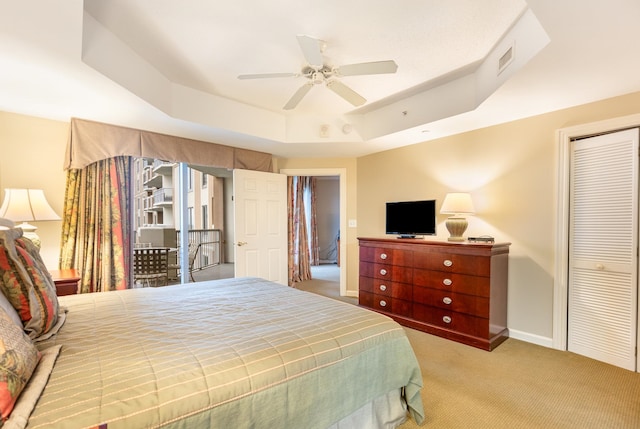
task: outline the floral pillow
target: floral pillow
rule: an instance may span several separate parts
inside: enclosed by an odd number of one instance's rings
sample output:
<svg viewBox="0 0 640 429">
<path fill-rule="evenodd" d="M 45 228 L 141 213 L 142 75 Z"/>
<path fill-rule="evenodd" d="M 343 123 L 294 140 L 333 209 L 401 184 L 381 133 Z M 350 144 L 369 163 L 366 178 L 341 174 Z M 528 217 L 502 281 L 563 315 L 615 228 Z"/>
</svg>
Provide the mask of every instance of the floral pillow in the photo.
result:
<svg viewBox="0 0 640 429">
<path fill-rule="evenodd" d="M 32 342 L 26 335 L 21 328 L 16 325 L 2 308 L 0 308 L 0 428 L 9 417 L 19 396 L 32 375 L 37 365 L 41 355 Z"/>
<path fill-rule="evenodd" d="M 0 306 L 14 322 L 18 326 L 22 328 L 22 322 L 19 316 L 11 304 L 4 295 L 0 289 Z"/>
<path fill-rule="evenodd" d="M 12 229 L 8 230 L 0 230 L 0 285 L 1 291 L 16 310 L 29 337 L 35 339 L 59 326 L 58 321 L 59 307 L 54 283 L 39 254 L 38 250 L 30 240 L 23 238 L 21 229 Z"/>
</svg>

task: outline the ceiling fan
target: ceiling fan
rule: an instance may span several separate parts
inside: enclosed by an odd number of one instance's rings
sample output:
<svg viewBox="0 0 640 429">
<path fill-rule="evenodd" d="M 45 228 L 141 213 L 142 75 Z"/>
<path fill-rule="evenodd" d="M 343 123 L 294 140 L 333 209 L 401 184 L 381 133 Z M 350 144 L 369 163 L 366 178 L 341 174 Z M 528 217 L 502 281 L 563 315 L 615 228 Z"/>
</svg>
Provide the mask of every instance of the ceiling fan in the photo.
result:
<svg viewBox="0 0 640 429">
<path fill-rule="evenodd" d="M 366 75 L 395 73 L 398 65 L 392 60 L 361 63 L 333 67 L 325 64 L 323 54 L 326 45 L 324 41 L 304 35 L 298 35 L 297 39 L 307 64 L 299 73 L 281 73 L 249 74 L 239 75 L 237 79 L 252 79 L 294 77 L 304 77 L 309 80 L 296 91 L 283 108 L 287 110 L 294 109 L 314 85 L 324 84 L 331 90 L 354 106 L 360 106 L 366 102 L 365 98 L 341 82 L 338 78 L 345 76 Z"/>
</svg>

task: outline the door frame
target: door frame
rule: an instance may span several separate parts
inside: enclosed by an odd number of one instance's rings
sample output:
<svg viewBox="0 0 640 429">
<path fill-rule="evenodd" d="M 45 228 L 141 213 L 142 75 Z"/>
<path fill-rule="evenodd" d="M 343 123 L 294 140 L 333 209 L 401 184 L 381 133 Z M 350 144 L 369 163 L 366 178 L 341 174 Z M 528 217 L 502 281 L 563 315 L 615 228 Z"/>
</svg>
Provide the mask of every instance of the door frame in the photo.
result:
<svg viewBox="0 0 640 429">
<path fill-rule="evenodd" d="M 280 169 L 280 173 L 289 176 L 339 176 L 339 199 L 340 211 L 339 215 L 340 233 L 341 238 L 340 243 L 340 264 L 339 268 L 340 284 L 340 296 L 348 296 L 347 291 L 347 277 L 346 273 L 347 261 L 347 207 L 347 180 L 346 176 L 347 172 L 346 168 L 308 168 L 304 169 Z"/>
<path fill-rule="evenodd" d="M 568 306 L 569 243 L 570 183 L 571 140 L 577 138 L 618 131 L 629 128 L 640 127 L 640 114 L 626 116 L 559 129 L 556 134 L 556 138 L 558 150 L 556 223 L 555 228 L 556 249 L 555 260 L 553 314 L 553 330 L 552 347 L 561 350 L 567 350 Z M 640 343 L 640 333 L 637 341 Z"/>
</svg>

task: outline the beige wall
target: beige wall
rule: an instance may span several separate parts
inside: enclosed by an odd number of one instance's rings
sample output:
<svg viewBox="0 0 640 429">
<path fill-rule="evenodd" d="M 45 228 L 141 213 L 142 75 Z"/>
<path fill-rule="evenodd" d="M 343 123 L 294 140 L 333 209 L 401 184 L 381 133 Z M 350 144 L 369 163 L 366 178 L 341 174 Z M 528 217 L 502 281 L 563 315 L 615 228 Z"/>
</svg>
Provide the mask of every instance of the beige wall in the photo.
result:
<svg viewBox="0 0 640 429">
<path fill-rule="evenodd" d="M 384 236 L 384 205 L 386 201 L 435 198 L 439 208 L 447 192 L 460 191 L 471 192 L 478 215 L 469 218 L 469 227 L 466 235 L 492 235 L 500 242 L 511 242 L 509 273 L 508 327 L 516 337 L 550 345 L 552 336 L 553 284 L 554 278 L 557 154 L 556 131 L 564 127 L 632 114 L 640 112 L 640 92 L 629 95 L 552 113 L 380 153 L 358 159 L 358 236 Z M 448 235 L 444 223 L 446 216 L 438 215 L 438 239 L 445 239 Z"/>
<path fill-rule="evenodd" d="M 69 128 L 68 123 L 3 112 L 0 113 L 0 193 L 4 199 L 4 188 L 42 188 L 48 201 L 57 214 L 62 215 L 66 177 L 63 168 L 63 163 Z M 41 254 L 48 269 L 58 269 L 58 264 L 61 228 L 61 221 L 33 222 L 38 228 L 37 232 L 42 241 Z"/>
<path fill-rule="evenodd" d="M 340 228 L 339 180 L 334 177 L 322 178 L 321 176 L 316 182 L 317 199 L 316 212 L 317 218 L 318 242 L 320 250 L 319 255 L 321 260 L 328 260 L 332 257 L 334 261 L 337 256 L 336 244 L 336 238 L 339 232 Z"/>
</svg>

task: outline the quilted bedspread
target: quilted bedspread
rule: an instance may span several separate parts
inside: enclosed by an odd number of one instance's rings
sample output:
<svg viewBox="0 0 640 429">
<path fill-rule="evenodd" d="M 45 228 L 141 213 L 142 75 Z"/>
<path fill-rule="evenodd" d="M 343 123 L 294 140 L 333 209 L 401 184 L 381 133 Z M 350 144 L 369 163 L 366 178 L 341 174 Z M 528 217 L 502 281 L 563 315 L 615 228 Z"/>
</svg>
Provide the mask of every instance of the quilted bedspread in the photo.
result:
<svg viewBox="0 0 640 429">
<path fill-rule="evenodd" d="M 42 349 L 57 344 L 62 348 L 46 387 L 29 421 L 29 428 L 74 428 L 93 427 L 103 424 L 108 428 L 282 428 L 286 427 L 325 428 L 370 401 L 394 389 L 402 388 L 411 413 L 419 423 L 423 418 L 420 369 L 402 327 L 387 317 L 358 307 L 256 278 L 239 278 L 182 285 L 67 296 L 60 298 L 60 304 L 68 309 L 66 323 L 57 335 L 39 345 Z"/>
</svg>

